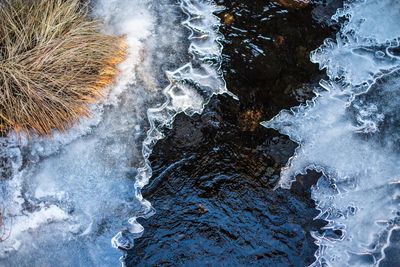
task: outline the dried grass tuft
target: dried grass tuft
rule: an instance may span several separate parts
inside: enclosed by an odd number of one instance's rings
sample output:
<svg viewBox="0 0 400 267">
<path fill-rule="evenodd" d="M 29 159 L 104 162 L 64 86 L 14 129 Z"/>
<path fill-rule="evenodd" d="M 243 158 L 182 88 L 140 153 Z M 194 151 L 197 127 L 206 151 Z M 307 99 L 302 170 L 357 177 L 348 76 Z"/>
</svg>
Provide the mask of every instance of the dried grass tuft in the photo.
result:
<svg viewBox="0 0 400 267">
<path fill-rule="evenodd" d="M 35 132 L 41 135 L 48 135 L 55 129 L 62 131 L 67 129 L 70 125 L 82 116 L 89 116 L 88 104 L 97 100 L 102 94 L 102 88 L 110 84 L 118 73 L 117 66 L 126 56 L 126 45 L 122 37 L 109 36 L 99 32 L 100 22 L 88 19 L 87 8 L 81 5 L 80 0 L 5 0 L 0 3 L 0 133 L 4 134 L 11 130 L 27 132 Z"/>
</svg>

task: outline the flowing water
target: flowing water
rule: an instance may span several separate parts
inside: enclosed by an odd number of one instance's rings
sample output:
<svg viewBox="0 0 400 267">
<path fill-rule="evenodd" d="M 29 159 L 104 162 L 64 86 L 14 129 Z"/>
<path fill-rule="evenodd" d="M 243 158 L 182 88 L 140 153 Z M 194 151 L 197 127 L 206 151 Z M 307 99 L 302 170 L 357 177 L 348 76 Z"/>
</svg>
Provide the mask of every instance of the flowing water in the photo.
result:
<svg viewBox="0 0 400 267">
<path fill-rule="evenodd" d="M 313 20 L 310 7 L 302 10 L 288 10 L 271 2 L 259 1 L 219 1 L 226 9 L 218 14 L 223 22 L 232 15 L 235 22 L 222 25 L 221 31 L 224 35 L 223 63 L 224 75 L 229 90 L 239 97 L 239 102 L 227 95 L 213 97 L 202 114 L 189 117 L 183 115 L 177 116 L 172 130 L 166 133 L 166 138 L 158 142 L 150 158 L 153 174 L 150 184 L 144 188 L 144 196 L 151 201 L 157 213 L 151 218 L 140 221 L 145 229 L 144 235 L 136 240 L 135 248 L 128 253 L 127 266 L 207 266 L 217 264 L 221 266 L 304 266 L 314 262 L 314 254 L 317 249 L 310 234 L 326 224 L 321 220 L 312 220 L 318 213 L 311 198 L 308 184 L 320 176 L 314 172 L 291 190 L 272 190 L 279 178 L 280 169 L 293 154 L 297 145 L 275 131 L 263 128 L 259 123 L 263 118 L 271 118 L 284 108 L 288 108 L 311 97 L 312 93 L 306 85 L 316 84 L 323 75 L 309 60 L 309 52 L 319 46 L 325 38 L 332 35 L 332 29 L 320 25 Z M 276 42 L 279 38 L 284 38 L 286 43 Z"/>
<path fill-rule="evenodd" d="M 104 31 L 110 34 L 125 35 L 129 45 L 129 57 L 120 67 L 121 74 L 117 82 L 109 88 L 107 97 L 92 107 L 93 116 L 82 120 L 66 133 L 55 133 L 52 138 L 9 135 L 0 139 L 0 223 L 0 266 L 118 266 L 122 263 L 127 266 L 206 266 L 210 265 L 233 266 L 369 266 L 399 266 L 399 155 L 398 114 L 400 41 L 400 0 L 317 1 L 301 9 L 286 8 L 272 1 L 258 0 L 247 1 L 235 0 L 93 0 L 92 4 L 93 16 L 104 21 Z"/>
</svg>

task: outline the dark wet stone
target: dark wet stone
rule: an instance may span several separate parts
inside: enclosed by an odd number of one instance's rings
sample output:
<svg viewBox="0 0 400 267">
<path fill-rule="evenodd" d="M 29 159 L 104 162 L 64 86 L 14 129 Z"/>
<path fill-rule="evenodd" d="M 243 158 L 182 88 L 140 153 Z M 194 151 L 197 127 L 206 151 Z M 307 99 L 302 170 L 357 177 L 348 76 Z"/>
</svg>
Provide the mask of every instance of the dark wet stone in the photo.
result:
<svg viewBox="0 0 400 267">
<path fill-rule="evenodd" d="M 181 114 L 177 117 L 172 130 L 166 132 L 166 138 L 157 144 L 150 159 L 154 173 L 151 182 L 143 191 L 144 197 L 152 202 L 157 214 L 148 219 L 140 221 L 145 229 L 143 237 L 136 240 L 135 247 L 127 255 L 127 266 L 304 266 L 312 263 L 317 248 L 309 231 L 317 231 L 324 225 L 323 221 L 313 219 L 318 213 L 310 196 L 310 187 L 319 177 L 318 172 L 298 177 L 291 190 L 273 189 L 279 179 L 280 170 L 294 153 L 296 145 L 286 137 L 273 130 L 264 128 L 259 125 L 260 120 L 270 119 L 282 109 L 294 106 L 312 97 L 311 87 L 324 75 L 308 59 L 309 52 L 319 46 L 326 37 L 333 35 L 334 29 L 319 25 L 312 18 L 313 7 L 309 5 L 301 9 L 286 9 L 272 1 L 259 0 L 247 1 L 217 1 L 228 8 L 220 15 L 224 25 L 221 30 L 226 38 L 223 69 L 229 90 L 238 96 L 239 102 L 228 96 L 214 97 L 201 115 L 190 117 Z"/>
<path fill-rule="evenodd" d="M 321 45 L 325 38 L 332 35 L 333 29 L 316 23 L 312 17 L 313 6 L 310 5 L 300 10 L 286 9 L 272 1 L 247 1 L 219 0 L 220 4 L 227 6 L 227 10 L 221 15 L 222 20 L 225 14 L 234 14 L 235 20 L 231 25 L 222 25 L 222 31 L 227 40 L 224 46 L 224 68 L 229 90 L 239 96 L 241 112 L 250 109 L 260 110 L 265 115 L 264 119 L 270 119 L 282 109 L 298 105 L 298 100 L 304 101 L 312 97 L 311 88 L 324 76 L 324 72 L 320 72 L 317 66 L 309 61 L 309 53 Z M 306 95 L 306 97 L 298 97 L 298 95 Z"/>
<path fill-rule="evenodd" d="M 289 8 L 293 8 L 297 9 L 299 8 L 303 8 L 309 5 L 310 4 L 310 0 L 275 0 L 275 2 L 276 2 L 284 7 Z"/>
</svg>

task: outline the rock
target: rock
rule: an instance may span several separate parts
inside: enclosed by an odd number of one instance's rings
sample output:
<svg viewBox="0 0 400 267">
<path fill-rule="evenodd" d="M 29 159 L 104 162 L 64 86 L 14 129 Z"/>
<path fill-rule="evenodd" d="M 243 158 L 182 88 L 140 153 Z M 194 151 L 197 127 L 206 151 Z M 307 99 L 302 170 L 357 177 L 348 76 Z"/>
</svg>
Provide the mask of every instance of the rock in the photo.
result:
<svg viewBox="0 0 400 267">
<path fill-rule="evenodd" d="M 240 115 L 239 120 L 239 124 L 242 130 L 245 131 L 249 131 L 253 132 L 254 131 L 258 128 L 263 117 L 263 113 L 259 110 L 248 110 L 246 111 Z"/>
<path fill-rule="evenodd" d="M 281 5 L 287 8 L 292 8 L 296 9 L 303 8 L 309 5 L 310 4 L 310 0 L 276 0 L 274 1 Z"/>
<path fill-rule="evenodd" d="M 285 38 L 281 35 L 277 35 L 274 40 L 274 43 L 277 44 L 275 45 L 279 47 L 285 44 Z"/>
<path fill-rule="evenodd" d="M 223 22 L 225 25 L 229 25 L 228 26 L 233 24 L 235 20 L 234 16 L 233 15 L 229 13 L 225 13 L 223 16 Z"/>
</svg>

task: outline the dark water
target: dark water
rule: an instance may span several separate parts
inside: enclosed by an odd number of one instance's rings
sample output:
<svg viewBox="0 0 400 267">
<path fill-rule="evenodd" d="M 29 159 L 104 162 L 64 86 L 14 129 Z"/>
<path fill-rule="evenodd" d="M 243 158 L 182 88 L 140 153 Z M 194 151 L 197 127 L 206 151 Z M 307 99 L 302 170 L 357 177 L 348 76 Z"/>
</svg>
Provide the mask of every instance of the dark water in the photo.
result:
<svg viewBox="0 0 400 267">
<path fill-rule="evenodd" d="M 156 211 L 155 216 L 141 222 L 146 229 L 143 237 L 136 240 L 135 247 L 127 256 L 128 266 L 206 266 L 210 265 L 227 266 L 249 265 L 256 266 L 303 266 L 313 263 L 316 247 L 309 231 L 317 231 L 324 225 L 323 221 L 313 219 L 318 213 L 309 191 L 310 185 L 319 177 L 318 173 L 311 173 L 304 177 L 300 177 L 291 190 L 272 190 L 279 178 L 280 169 L 293 154 L 296 145 L 285 136 L 260 126 L 259 121 L 270 119 L 282 109 L 291 107 L 312 97 L 311 89 L 324 75 L 309 60 L 309 52 L 319 46 L 324 39 L 334 34 L 335 27 L 317 23 L 312 14 L 322 18 L 328 14 L 319 14 L 321 7 L 311 6 L 301 9 L 287 9 L 267 0 L 237 1 L 217 1 L 227 9 L 219 15 L 225 23 L 221 30 L 227 40 L 224 46 L 224 71 L 228 89 L 239 97 L 239 102 L 228 96 L 219 96 L 212 99 L 203 114 L 190 117 L 183 115 L 177 117 L 173 129 L 167 132 L 167 137 L 156 145 L 151 160 L 154 173 L 151 183 L 143 190 L 144 197 L 151 201 Z"/>
</svg>

